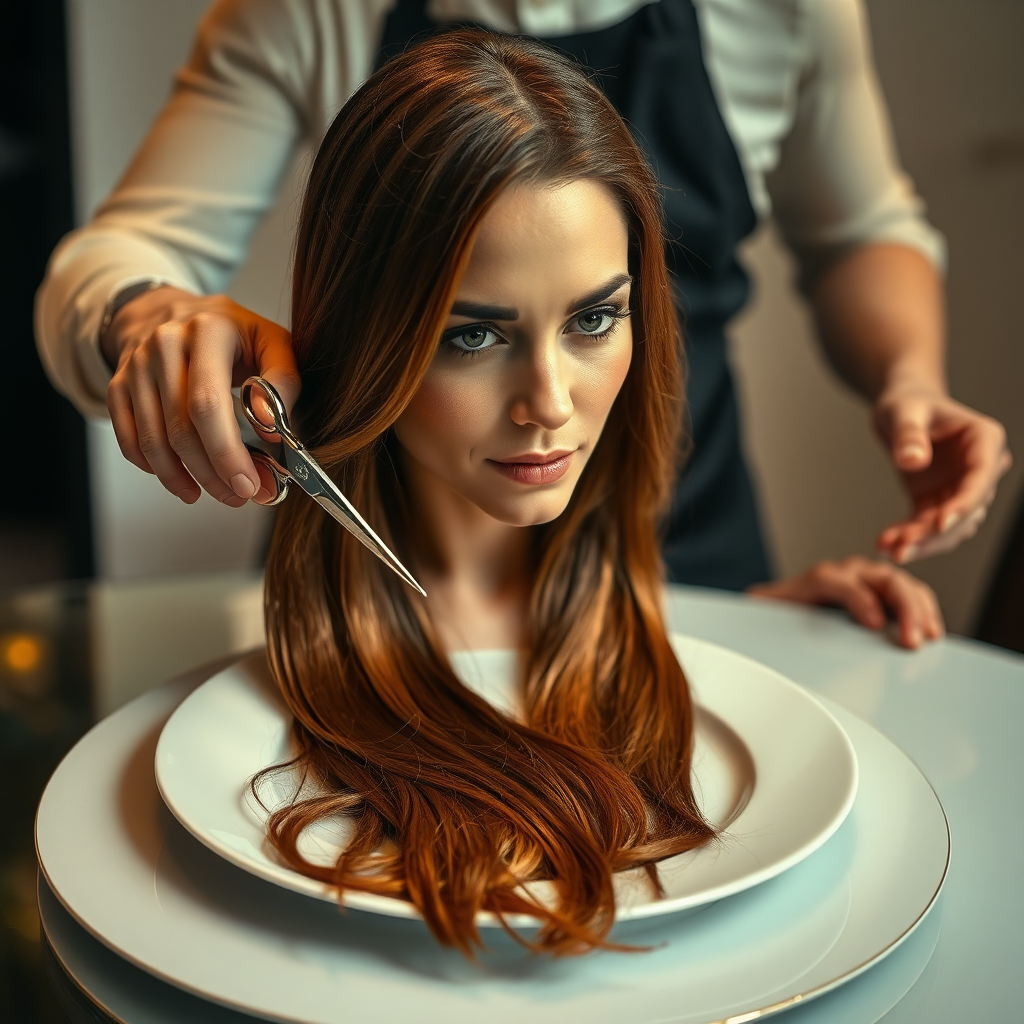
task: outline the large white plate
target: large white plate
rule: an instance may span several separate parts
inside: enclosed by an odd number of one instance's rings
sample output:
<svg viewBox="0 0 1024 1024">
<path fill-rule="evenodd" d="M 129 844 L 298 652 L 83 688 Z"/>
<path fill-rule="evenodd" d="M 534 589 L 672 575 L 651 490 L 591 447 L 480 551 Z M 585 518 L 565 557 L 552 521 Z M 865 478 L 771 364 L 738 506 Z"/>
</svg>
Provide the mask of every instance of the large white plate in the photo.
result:
<svg viewBox="0 0 1024 1024">
<path fill-rule="evenodd" d="M 854 808 L 837 834 L 817 853 L 773 880 L 692 914 L 621 925 L 622 937 L 656 946 L 646 954 L 596 954 L 566 962 L 526 956 L 496 932 L 488 936 L 492 951 L 475 966 L 432 942 L 421 922 L 337 909 L 240 872 L 190 837 L 166 810 L 155 788 L 153 765 L 157 738 L 167 717 L 196 683 L 192 680 L 145 694 L 94 728 L 60 764 L 44 794 L 36 820 L 37 851 L 46 881 L 80 926 L 132 964 L 199 997 L 267 1019 L 295 1024 L 392 1024 L 397 1020 L 451 1024 L 563 1024 L 568 1018 L 595 1024 L 701 1024 L 728 1019 L 750 1020 L 807 1000 L 851 979 L 899 945 L 927 915 L 945 878 L 949 852 L 948 830 L 941 807 L 924 777 L 889 740 L 850 713 L 829 705 L 855 745 L 861 781 Z"/>
<path fill-rule="evenodd" d="M 251 1024 L 257 1018 L 212 1003 L 163 982 L 126 961 L 86 932 L 59 902 L 42 878 L 38 879 L 37 894 L 40 922 L 48 944 L 65 978 L 57 983 L 67 990 L 69 981 L 76 991 L 73 1000 L 79 1006 L 83 992 L 90 1004 L 122 1024 Z M 942 915 L 938 905 L 907 940 L 873 969 L 839 988 L 787 1011 L 785 1024 L 864 1024 L 880 1020 L 916 983 L 933 954 L 941 927 Z"/>
<path fill-rule="evenodd" d="M 673 640 L 698 704 L 693 780 L 707 818 L 725 831 L 717 843 L 663 861 L 658 867 L 666 898 L 657 899 L 642 871 L 624 873 L 616 878 L 617 919 L 626 920 L 682 911 L 734 894 L 778 875 L 816 850 L 839 828 L 851 808 L 857 789 L 857 762 L 851 743 L 832 715 L 809 693 L 762 664 L 706 642 L 678 636 Z M 250 796 L 248 781 L 262 768 L 287 761 L 290 755 L 290 717 L 279 701 L 261 653 L 213 677 L 182 703 L 163 729 L 156 753 L 156 781 L 167 805 L 185 828 L 212 850 L 243 869 L 289 889 L 335 902 L 336 891 L 279 863 L 264 840 L 266 811 Z M 453 666 L 464 682 L 498 707 L 515 712 L 515 653 L 495 651 L 453 656 Z M 320 827 L 304 844 L 307 855 L 329 864 L 336 860 L 346 833 L 343 825 Z M 358 892 L 345 893 L 347 906 L 394 916 L 419 916 L 413 907 L 404 901 Z M 260 794 L 272 806 L 290 799 L 295 785 L 286 777 Z M 492 915 L 481 914 L 480 925 L 499 926 Z"/>
</svg>

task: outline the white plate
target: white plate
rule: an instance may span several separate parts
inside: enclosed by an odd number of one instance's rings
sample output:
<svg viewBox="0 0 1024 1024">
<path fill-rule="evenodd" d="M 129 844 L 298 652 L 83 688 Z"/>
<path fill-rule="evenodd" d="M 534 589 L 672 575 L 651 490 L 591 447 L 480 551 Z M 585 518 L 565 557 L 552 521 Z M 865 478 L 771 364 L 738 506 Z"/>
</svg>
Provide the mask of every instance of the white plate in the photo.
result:
<svg viewBox="0 0 1024 1024">
<path fill-rule="evenodd" d="M 147 693 L 95 727 L 59 765 L 41 801 L 36 828 L 37 850 L 46 881 L 79 924 L 132 964 L 195 995 L 271 1020 L 309 1024 L 391 1024 L 399 1020 L 471 1024 L 560 1024 L 582 1019 L 591 1024 L 703 1024 L 732 1017 L 747 1020 L 804 1001 L 852 978 L 899 945 L 925 917 L 943 882 L 948 861 L 948 831 L 940 805 L 923 776 L 890 741 L 860 719 L 830 704 L 856 748 L 860 771 L 859 795 L 847 820 L 830 842 L 805 861 L 771 881 L 690 915 L 678 915 L 621 926 L 622 937 L 657 944 L 649 954 L 601 954 L 561 961 L 525 956 L 494 932 L 488 938 L 494 950 L 475 967 L 430 940 L 422 923 L 336 909 L 238 871 L 183 831 L 161 803 L 152 770 L 157 738 L 167 717 L 195 684 L 195 680 Z"/>
<path fill-rule="evenodd" d="M 857 789 L 857 764 L 851 743 L 834 718 L 813 696 L 769 668 L 733 652 L 699 640 L 675 636 L 673 641 L 698 703 L 694 767 L 695 789 L 709 821 L 726 830 L 720 841 L 661 862 L 658 872 L 667 896 L 657 900 L 641 870 L 616 876 L 617 920 L 627 920 L 681 911 L 732 895 L 780 874 L 816 850 L 839 828 L 851 808 Z M 167 805 L 186 829 L 218 855 L 262 878 L 310 896 L 336 902 L 335 890 L 280 863 L 264 840 L 266 813 L 248 792 L 248 781 L 261 769 L 290 759 L 290 717 L 280 702 L 261 653 L 217 674 L 183 702 L 164 728 L 156 753 L 156 781 Z M 496 706 L 514 710 L 515 653 L 496 651 L 453 656 L 453 666 L 464 682 Z M 345 828 L 329 824 L 314 831 L 302 848 L 310 858 L 332 865 L 344 844 Z M 392 916 L 413 917 L 419 914 L 405 901 L 359 892 L 345 893 L 345 905 Z M 260 793 L 272 807 L 290 800 L 294 784 L 286 776 Z M 480 926 L 501 926 L 491 914 L 479 915 Z"/>
<path fill-rule="evenodd" d="M 53 954 L 71 983 L 95 1006 L 122 1024 L 249 1024 L 257 1018 L 212 1003 L 170 985 L 137 968 L 107 948 L 76 923 L 40 877 L 37 890 L 40 922 Z M 942 915 L 938 903 L 912 935 L 871 971 L 826 994 L 787 1011 L 785 1024 L 863 1024 L 879 1020 L 911 990 L 932 957 L 941 927 Z"/>
</svg>

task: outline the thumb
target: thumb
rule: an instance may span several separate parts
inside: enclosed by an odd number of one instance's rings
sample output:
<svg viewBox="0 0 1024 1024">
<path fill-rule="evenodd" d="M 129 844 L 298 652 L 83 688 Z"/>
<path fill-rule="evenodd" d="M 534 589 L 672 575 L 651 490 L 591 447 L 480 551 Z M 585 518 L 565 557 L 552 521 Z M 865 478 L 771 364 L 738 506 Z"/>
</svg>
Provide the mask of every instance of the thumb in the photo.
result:
<svg viewBox="0 0 1024 1024">
<path fill-rule="evenodd" d="M 296 365 L 290 332 L 276 324 L 265 322 L 257 340 L 256 350 L 258 373 L 275 387 L 290 415 L 301 391 L 301 381 Z"/>
<path fill-rule="evenodd" d="M 897 401 L 889 410 L 888 439 L 893 461 L 897 468 L 904 471 L 919 471 L 930 465 L 932 458 L 932 447 L 930 435 L 930 426 L 932 415 L 930 403 L 917 399 L 908 398 Z"/>
</svg>

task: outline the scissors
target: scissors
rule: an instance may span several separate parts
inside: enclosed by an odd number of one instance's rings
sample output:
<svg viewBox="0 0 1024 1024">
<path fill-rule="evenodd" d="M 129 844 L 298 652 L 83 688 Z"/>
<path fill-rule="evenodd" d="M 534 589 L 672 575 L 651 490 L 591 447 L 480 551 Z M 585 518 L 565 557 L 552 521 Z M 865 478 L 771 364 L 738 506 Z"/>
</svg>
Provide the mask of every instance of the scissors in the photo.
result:
<svg viewBox="0 0 1024 1024">
<path fill-rule="evenodd" d="M 266 504 L 275 505 L 283 501 L 293 481 L 368 549 L 376 555 L 407 583 L 425 597 L 426 593 L 413 576 L 375 533 L 313 458 L 291 430 L 283 402 L 275 387 L 263 378 L 254 375 L 245 381 L 241 389 L 241 404 L 247 420 L 258 433 L 265 435 L 277 434 L 280 438 L 280 461 L 266 451 L 253 445 L 245 445 L 252 458 L 267 468 L 276 483 L 276 495 Z M 254 410 L 252 404 L 254 388 L 259 391 L 273 420 L 272 426 L 262 421 Z"/>
</svg>

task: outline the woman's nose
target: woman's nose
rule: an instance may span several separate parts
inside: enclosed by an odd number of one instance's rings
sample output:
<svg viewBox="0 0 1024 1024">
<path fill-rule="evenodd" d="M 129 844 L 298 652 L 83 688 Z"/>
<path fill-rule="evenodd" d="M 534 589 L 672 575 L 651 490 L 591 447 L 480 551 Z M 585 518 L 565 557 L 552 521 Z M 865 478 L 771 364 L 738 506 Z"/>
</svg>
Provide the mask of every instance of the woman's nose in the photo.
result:
<svg viewBox="0 0 1024 1024">
<path fill-rule="evenodd" d="M 552 430 L 562 426 L 570 419 L 574 410 L 571 394 L 571 368 L 568 360 L 555 343 L 534 348 L 524 361 L 511 408 L 511 417 L 517 425 L 536 425 L 548 430 Z"/>
</svg>

